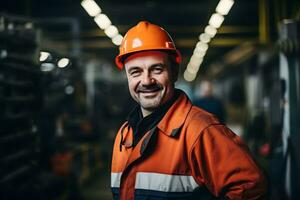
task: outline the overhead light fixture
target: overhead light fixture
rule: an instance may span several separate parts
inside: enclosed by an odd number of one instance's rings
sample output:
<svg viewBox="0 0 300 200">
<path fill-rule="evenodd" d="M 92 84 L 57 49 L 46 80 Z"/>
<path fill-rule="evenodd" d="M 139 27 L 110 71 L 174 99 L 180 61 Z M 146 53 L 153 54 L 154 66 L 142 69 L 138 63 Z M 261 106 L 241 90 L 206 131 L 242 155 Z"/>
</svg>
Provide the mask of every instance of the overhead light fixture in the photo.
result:
<svg viewBox="0 0 300 200">
<path fill-rule="evenodd" d="M 210 35 L 211 39 L 212 38 L 216 35 L 217 31 L 217 29 L 210 25 L 208 25 L 205 27 L 205 31 L 204 32 L 209 35 Z"/>
<path fill-rule="evenodd" d="M 110 38 L 112 38 L 116 36 L 117 34 L 118 36 L 118 29 L 113 25 L 111 25 L 104 30 L 104 31 L 106 35 Z"/>
<path fill-rule="evenodd" d="M 190 60 L 190 64 L 194 66 L 202 65 L 200 64 L 203 62 L 203 58 L 194 56 L 192 56 Z"/>
<path fill-rule="evenodd" d="M 55 65 L 52 63 L 42 63 L 40 67 L 41 71 L 45 72 L 49 72 L 55 69 Z"/>
<path fill-rule="evenodd" d="M 196 68 L 191 68 L 187 67 L 186 70 L 191 74 L 197 74 L 198 70 L 200 66 Z"/>
<path fill-rule="evenodd" d="M 119 45 L 117 46 L 121 45 L 123 38 L 123 36 L 119 34 L 117 35 L 116 36 L 112 38 L 112 42 L 116 45 Z"/>
<path fill-rule="evenodd" d="M 81 5 L 91 17 L 95 17 L 97 15 L 101 13 L 101 9 L 94 0 L 83 0 L 81 3 Z"/>
<path fill-rule="evenodd" d="M 216 12 L 217 12 L 222 15 L 227 15 L 232 7 L 234 3 L 234 1 L 232 0 L 220 0 L 216 8 Z"/>
<path fill-rule="evenodd" d="M 191 73 L 187 70 L 186 69 L 183 75 L 185 80 L 189 82 L 193 81 L 196 77 L 197 74 L 195 73 Z"/>
<path fill-rule="evenodd" d="M 187 66 L 187 69 L 190 73 L 195 74 L 199 71 L 200 65 L 194 65 L 191 63 L 190 62 Z"/>
<path fill-rule="evenodd" d="M 70 64 L 70 60 L 67 58 L 61 58 L 58 62 L 57 64 L 59 68 L 64 68 Z"/>
<path fill-rule="evenodd" d="M 184 73 L 184 78 L 185 80 L 190 82 L 194 80 L 201 65 L 204 57 L 208 48 L 208 44 L 211 40 L 216 34 L 217 33 L 217 29 L 221 26 L 224 20 L 224 16 L 228 14 L 234 3 L 234 0 L 220 0 L 216 8 L 216 13 L 212 14 L 211 18 L 209 20 L 209 25 L 206 26 L 203 33 L 199 35 L 199 40 L 201 40 L 197 43 L 186 69 Z"/>
<path fill-rule="evenodd" d="M 75 89 L 74 86 L 70 85 L 68 85 L 65 89 L 65 93 L 69 95 L 74 93 Z"/>
<path fill-rule="evenodd" d="M 209 43 L 211 39 L 210 35 L 209 35 L 206 33 L 202 33 L 201 35 L 200 33 L 199 40 L 202 41 L 204 43 Z"/>
<path fill-rule="evenodd" d="M 196 44 L 196 49 L 198 49 L 200 51 L 206 52 L 208 48 L 208 44 L 200 41 Z"/>
<path fill-rule="evenodd" d="M 207 51 L 202 51 L 196 48 L 195 49 L 193 53 L 193 56 L 199 57 L 203 58 L 205 56 L 206 52 Z"/>
<path fill-rule="evenodd" d="M 40 52 L 39 61 L 42 62 L 46 61 L 50 56 L 50 53 L 46 52 L 42 52 L 44 51 Z"/>
<path fill-rule="evenodd" d="M 211 17 L 209 21 L 209 25 L 213 26 L 215 28 L 219 28 L 223 22 L 224 20 L 224 16 L 222 16 L 222 15 L 218 13 L 214 13 Z"/>
<path fill-rule="evenodd" d="M 94 0 L 83 0 L 81 3 L 82 7 L 86 10 L 91 17 L 94 17 L 94 20 L 99 27 L 103 30 L 108 37 L 112 39 L 112 42 L 116 45 L 120 45 L 122 41 L 123 38 L 122 35 L 120 35 L 118 30 L 117 27 L 113 26 L 110 20 L 107 16 L 108 15 L 103 14 L 101 9 Z"/>
<path fill-rule="evenodd" d="M 110 26 L 111 24 L 111 22 L 109 18 L 104 14 L 101 14 L 97 15 L 94 19 L 94 20 L 100 28 L 104 30 Z"/>
</svg>

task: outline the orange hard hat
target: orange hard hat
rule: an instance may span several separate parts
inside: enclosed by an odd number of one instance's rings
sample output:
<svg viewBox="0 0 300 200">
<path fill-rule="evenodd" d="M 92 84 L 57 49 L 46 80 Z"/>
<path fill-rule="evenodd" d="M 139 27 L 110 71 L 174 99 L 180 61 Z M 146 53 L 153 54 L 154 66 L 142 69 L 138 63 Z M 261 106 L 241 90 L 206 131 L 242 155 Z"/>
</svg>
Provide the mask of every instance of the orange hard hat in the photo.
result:
<svg viewBox="0 0 300 200">
<path fill-rule="evenodd" d="M 119 55 L 115 58 L 115 62 L 118 68 L 122 69 L 124 64 L 123 63 L 125 57 L 132 53 L 143 51 L 152 50 L 164 50 L 169 51 L 174 54 L 176 62 L 179 64 L 182 58 L 180 52 L 177 50 L 173 41 L 169 34 L 162 28 L 154 24 L 152 24 L 146 21 L 142 21 L 128 31 L 124 37 L 121 44 L 119 48 Z"/>
</svg>

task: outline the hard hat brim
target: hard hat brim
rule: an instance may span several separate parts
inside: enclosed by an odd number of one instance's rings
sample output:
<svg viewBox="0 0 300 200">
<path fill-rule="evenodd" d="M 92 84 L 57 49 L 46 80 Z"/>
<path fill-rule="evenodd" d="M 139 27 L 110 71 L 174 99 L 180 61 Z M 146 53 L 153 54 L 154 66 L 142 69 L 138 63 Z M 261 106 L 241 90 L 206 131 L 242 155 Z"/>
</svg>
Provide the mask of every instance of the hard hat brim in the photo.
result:
<svg viewBox="0 0 300 200">
<path fill-rule="evenodd" d="M 163 51 L 168 52 L 172 54 L 174 54 L 176 63 L 179 64 L 181 63 L 182 59 L 182 57 L 180 51 L 176 49 L 160 48 L 162 49 L 152 49 L 142 50 L 138 50 L 130 52 L 128 52 L 125 54 L 118 55 L 115 59 L 115 63 L 118 68 L 118 69 L 122 70 L 124 66 L 124 62 L 125 58 L 132 54 L 144 51 Z"/>
</svg>

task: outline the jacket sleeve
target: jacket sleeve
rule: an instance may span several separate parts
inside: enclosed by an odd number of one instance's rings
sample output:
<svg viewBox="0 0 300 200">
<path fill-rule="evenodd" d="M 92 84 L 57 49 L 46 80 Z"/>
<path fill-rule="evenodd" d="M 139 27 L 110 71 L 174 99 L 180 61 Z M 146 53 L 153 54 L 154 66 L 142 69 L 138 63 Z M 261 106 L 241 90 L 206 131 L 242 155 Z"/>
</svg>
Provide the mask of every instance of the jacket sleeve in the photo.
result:
<svg viewBox="0 0 300 200">
<path fill-rule="evenodd" d="M 223 125 L 212 125 L 202 131 L 198 138 L 193 145 L 189 154 L 189 160 L 193 176 L 199 184 L 205 184 L 206 186 L 215 196 L 224 198 L 237 200 L 241 199 L 245 200 L 256 199 L 264 199 L 267 191 L 267 186 L 265 177 L 262 172 L 256 164 L 251 156 L 247 147 L 241 140 L 241 139 L 230 130 Z"/>
</svg>

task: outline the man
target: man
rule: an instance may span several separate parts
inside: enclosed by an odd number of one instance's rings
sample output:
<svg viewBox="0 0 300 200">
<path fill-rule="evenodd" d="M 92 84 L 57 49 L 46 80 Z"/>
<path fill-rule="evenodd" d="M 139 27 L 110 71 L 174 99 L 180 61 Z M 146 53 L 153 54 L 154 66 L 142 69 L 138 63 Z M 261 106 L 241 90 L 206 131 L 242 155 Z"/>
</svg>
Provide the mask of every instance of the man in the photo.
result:
<svg viewBox="0 0 300 200">
<path fill-rule="evenodd" d="M 181 60 L 181 56 L 167 32 L 157 25 L 142 21 L 127 32 L 120 47 L 120 53 L 116 58 L 116 63 L 119 69 L 125 68 L 130 93 L 132 97 L 138 104 L 129 115 L 127 120 L 119 130 L 116 137 L 113 151 L 112 164 L 111 185 L 114 199 L 129 200 L 150 199 L 213 199 L 217 198 L 236 199 L 263 199 L 266 192 L 266 183 L 263 175 L 251 157 L 247 148 L 238 137 L 222 124 L 212 115 L 193 105 L 186 95 L 181 91 L 174 88 L 178 73 L 178 66 Z"/>
<path fill-rule="evenodd" d="M 211 82 L 207 80 L 201 82 L 201 97 L 197 99 L 195 99 L 194 104 L 195 105 L 217 116 L 220 121 L 224 123 L 225 121 L 225 112 L 223 104 L 220 100 L 213 95 L 213 86 Z"/>
</svg>

